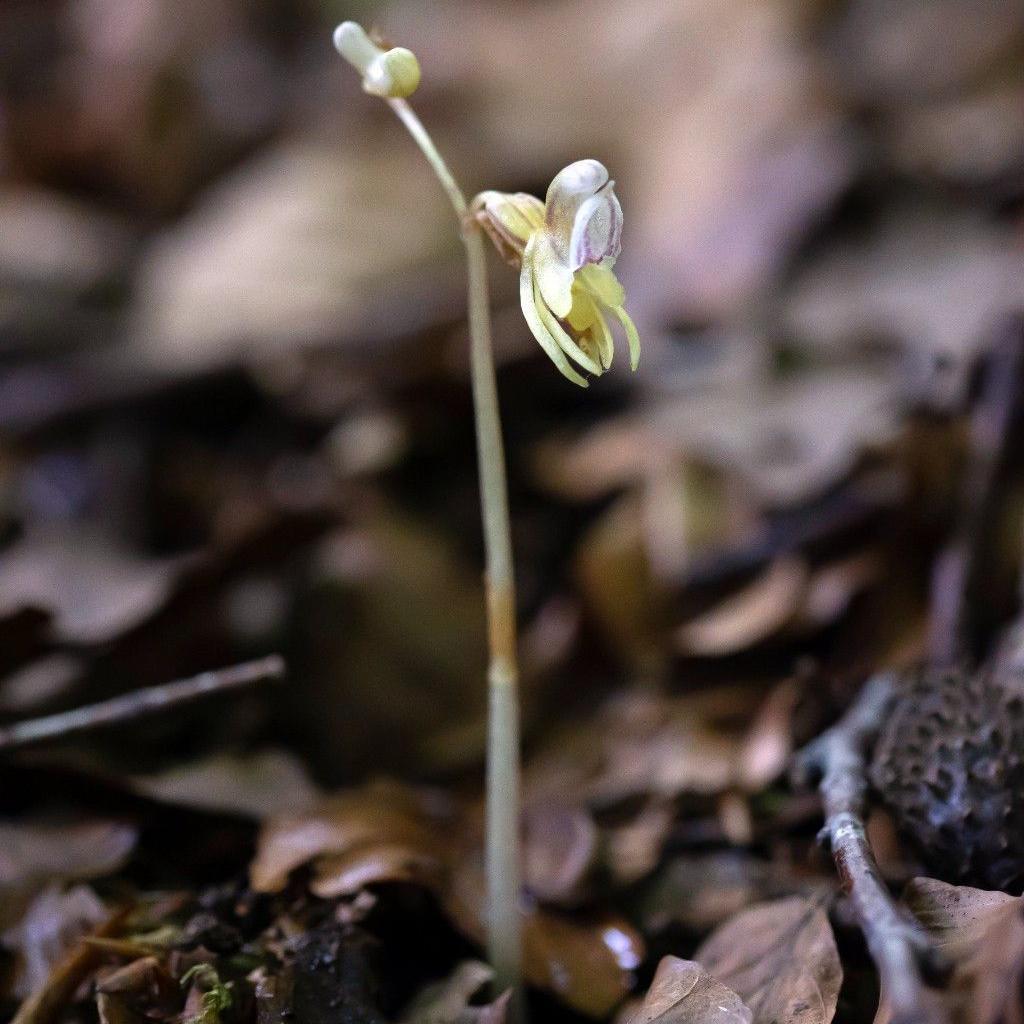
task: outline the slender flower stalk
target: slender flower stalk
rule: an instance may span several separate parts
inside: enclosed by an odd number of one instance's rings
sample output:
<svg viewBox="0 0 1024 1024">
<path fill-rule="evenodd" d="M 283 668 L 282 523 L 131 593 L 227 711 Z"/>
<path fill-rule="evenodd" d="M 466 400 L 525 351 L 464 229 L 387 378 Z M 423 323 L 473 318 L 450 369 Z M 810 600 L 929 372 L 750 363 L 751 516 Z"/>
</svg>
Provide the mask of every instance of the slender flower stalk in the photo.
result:
<svg viewBox="0 0 1024 1024">
<path fill-rule="evenodd" d="M 485 578 L 489 647 L 488 688 L 488 733 L 486 787 L 486 855 L 488 952 L 498 990 L 519 987 L 521 970 L 519 814 L 519 724 L 514 575 L 503 442 L 493 356 L 484 238 L 479 222 L 470 215 L 465 197 L 417 114 L 406 101 L 408 82 L 419 81 L 419 67 L 409 50 L 380 51 L 357 24 L 347 21 L 335 32 L 335 46 L 364 76 L 364 89 L 384 97 L 422 151 L 447 194 L 456 215 L 467 256 L 469 326 L 471 342 L 471 369 L 486 566 Z"/>
</svg>

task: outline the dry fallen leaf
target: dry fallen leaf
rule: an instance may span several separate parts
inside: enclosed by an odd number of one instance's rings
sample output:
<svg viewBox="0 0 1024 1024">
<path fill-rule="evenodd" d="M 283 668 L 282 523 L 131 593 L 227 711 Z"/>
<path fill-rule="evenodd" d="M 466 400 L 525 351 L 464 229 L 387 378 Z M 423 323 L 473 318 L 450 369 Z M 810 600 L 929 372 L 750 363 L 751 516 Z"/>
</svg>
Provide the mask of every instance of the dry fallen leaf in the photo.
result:
<svg viewBox="0 0 1024 1024">
<path fill-rule="evenodd" d="M 351 895 L 372 884 L 410 881 L 431 889 L 458 928 L 475 941 L 484 942 L 485 886 L 472 815 L 437 791 L 416 789 L 395 783 L 378 783 L 330 797 L 306 812 L 279 815 L 264 822 L 249 875 L 253 889 L 279 892 L 294 869 L 312 864 L 311 892 L 325 899 Z M 548 989 L 577 1010 L 596 1016 L 606 1016 L 633 987 L 633 973 L 645 957 L 643 940 L 627 922 L 612 914 L 565 914 L 533 907 L 524 912 L 524 973 L 531 984 Z M 556 891 L 570 883 L 591 856 L 587 825 L 570 814 L 567 848 L 559 852 L 557 842 L 534 867 Z"/>
<path fill-rule="evenodd" d="M 504 1024 L 510 992 L 503 993 L 494 1001 L 483 1006 L 470 1005 L 470 1000 L 494 978 L 493 970 L 487 965 L 478 961 L 467 961 L 458 965 L 449 977 L 423 989 L 406 1009 L 401 1018 L 401 1024 Z"/>
<path fill-rule="evenodd" d="M 527 887 L 541 902 L 570 904 L 579 900 L 583 886 L 596 861 L 600 836 L 590 813 L 583 807 L 547 802 L 543 802 L 526 808 L 524 814 L 525 827 L 523 844 L 524 880 Z"/>
<path fill-rule="evenodd" d="M 818 351 L 854 349 L 869 339 L 884 339 L 906 349 L 911 359 L 904 361 L 903 374 L 910 368 L 928 376 L 929 399 L 943 405 L 960 399 L 974 358 L 988 344 L 997 325 L 1024 299 L 1024 258 L 1012 233 L 974 212 L 954 217 L 933 208 L 913 208 L 892 210 L 865 241 L 842 243 L 809 266 L 795 284 L 788 301 L 788 320 L 800 343 Z M 941 378 L 933 377 L 937 360 L 943 368 Z"/>
<path fill-rule="evenodd" d="M 133 334 L 137 358 L 171 372 L 194 372 L 196 365 L 217 366 L 255 355 L 270 356 L 344 334 L 353 344 L 390 345 L 413 328 L 449 315 L 450 303 L 459 301 L 450 259 L 456 241 L 443 195 L 408 171 L 404 138 L 391 131 L 376 148 L 351 139 L 340 148 L 306 142 L 270 147 L 217 185 L 191 214 L 157 237 L 141 263 L 137 329 Z"/>
<path fill-rule="evenodd" d="M 1024 899 L 1000 892 L 953 885 L 929 878 L 916 878 L 909 883 L 904 895 L 906 904 L 932 936 L 938 949 L 946 954 L 954 963 L 953 1001 L 960 1003 L 963 1019 L 973 1024 L 992 1024 L 1022 1021 L 1020 995 L 1024 978 Z"/>
<path fill-rule="evenodd" d="M 0 191 L 0 220 L 5 225 L 0 241 L 0 266 L 5 281 L 16 280 L 37 287 L 54 287 L 61 292 L 81 292 L 109 278 L 115 272 L 129 238 L 124 226 L 95 208 L 73 201 L 61 193 L 12 187 L 6 184 Z"/>
<path fill-rule="evenodd" d="M 815 569 L 810 579 L 795 626 L 802 630 L 810 631 L 830 624 L 841 616 L 855 596 L 861 593 L 878 579 L 882 571 L 882 562 L 876 553 L 865 551 L 827 564 Z"/>
<path fill-rule="evenodd" d="M 869 102 L 902 106 L 928 95 L 945 95 L 964 82 L 979 76 L 985 69 L 1013 51 L 1023 28 L 1020 5 L 1010 0 L 909 0 L 894 5 L 886 0 L 856 0 L 844 6 L 836 22 L 833 59 L 845 87 Z"/>
<path fill-rule="evenodd" d="M 672 797 L 682 793 L 716 794 L 733 782 L 740 737 L 723 729 L 708 712 L 707 695 L 664 698 L 648 693 L 631 693 L 608 702 L 595 716 L 559 731 L 526 766 L 524 782 L 527 803 L 549 799 L 583 801 L 599 808 L 635 796 Z M 732 714 L 751 714 L 751 696 L 724 689 L 718 696 L 732 703 Z"/>
<path fill-rule="evenodd" d="M 808 569 L 803 560 L 795 557 L 781 557 L 772 562 L 765 571 L 747 586 L 702 615 L 682 625 L 676 635 L 679 648 L 687 654 L 709 657 L 721 657 L 744 650 L 776 633 L 792 618 L 799 608 L 808 582 Z"/>
<path fill-rule="evenodd" d="M 643 542 L 640 504 L 637 496 L 630 493 L 612 505 L 587 532 L 578 547 L 576 555 L 576 574 L 586 607 L 599 624 L 604 637 L 623 659 L 633 663 L 642 662 L 658 652 L 658 627 L 667 614 L 667 590 L 655 580 Z"/>
<path fill-rule="evenodd" d="M 896 115 L 886 135 L 895 161 L 911 173 L 937 174 L 958 184 L 978 185 L 1005 175 L 1019 173 L 1024 157 L 1024 120 L 1018 115 L 1024 104 L 1024 89 L 1019 80 L 998 83 L 979 93 L 942 97 L 922 107 L 915 106 Z"/>
<path fill-rule="evenodd" d="M 17 925 L 6 930 L 0 938 L 5 948 L 19 955 L 19 967 L 14 986 L 14 994 L 23 998 L 42 987 L 53 968 L 80 939 L 108 917 L 108 911 L 89 886 L 75 886 L 65 892 L 56 884 L 51 884 L 37 895 Z"/>
<path fill-rule="evenodd" d="M 114 872 L 125 862 L 135 845 L 137 834 L 133 827 L 115 822 L 96 821 L 60 826 L 23 823 L 0 824 L 0 928 L 8 928 L 15 924 L 30 899 L 41 887 L 64 880 L 95 878 Z"/>
<path fill-rule="evenodd" d="M 165 1019 L 176 1015 L 180 1009 L 181 990 L 178 982 L 161 959 L 152 955 L 143 955 L 120 966 L 101 969 L 96 980 L 96 1002 L 101 1024 L 131 1024 L 141 1019 Z"/>
<path fill-rule="evenodd" d="M 646 802 L 640 812 L 630 821 L 604 829 L 604 861 L 613 878 L 621 884 L 632 884 L 647 875 L 657 866 L 663 846 L 673 824 L 674 812 L 670 801 L 654 798 Z"/>
<path fill-rule="evenodd" d="M 523 969 L 528 982 L 553 993 L 576 1010 L 593 1017 L 605 1017 L 633 988 L 635 971 L 643 961 L 645 950 L 643 939 L 623 918 L 606 912 L 572 914 L 533 907 L 523 917 Z M 479 857 L 469 856 L 458 866 L 446 898 L 447 910 L 462 931 L 478 941 L 484 941 L 484 877 Z"/>
<path fill-rule="evenodd" d="M 753 904 L 802 891 L 809 882 L 787 865 L 771 862 L 737 850 L 724 850 L 706 854 L 674 857 L 662 866 L 643 889 L 636 909 L 645 932 L 658 932 L 675 923 L 695 933 L 706 933 Z M 826 888 L 831 885 L 831 879 L 823 879 Z"/>
<path fill-rule="evenodd" d="M 751 1024 L 753 1017 L 751 1011 L 734 992 L 711 976 L 698 963 L 666 955 L 660 962 L 650 987 L 639 1009 L 628 1018 L 628 1024 Z"/>
<path fill-rule="evenodd" d="M 739 754 L 737 782 L 747 792 L 757 792 L 778 777 L 786 768 L 792 749 L 792 719 L 800 694 L 800 688 L 796 680 L 786 680 L 774 687 L 758 710 Z"/>
<path fill-rule="evenodd" d="M 302 764 L 293 756 L 281 750 L 266 750 L 247 756 L 218 755 L 201 761 L 179 765 L 158 775 L 136 776 L 131 783 L 133 788 L 159 800 L 191 807 L 234 812 L 260 819 L 287 809 L 297 811 L 313 805 L 319 793 Z"/>
<path fill-rule="evenodd" d="M 695 460 L 723 475 L 712 496 L 718 518 L 711 536 L 727 543 L 750 533 L 757 526 L 757 509 L 791 507 L 821 496 L 851 473 L 864 452 L 887 447 L 898 434 L 901 421 L 901 382 L 890 360 L 865 358 L 853 366 L 806 369 L 776 380 L 760 367 L 736 378 L 652 404 L 641 417 L 606 421 L 572 442 L 543 447 L 538 469 L 548 487 L 574 498 L 605 496 L 613 488 L 638 483 L 679 459 Z M 816 323 L 807 328 L 815 343 L 825 344 L 815 333 Z"/>
<path fill-rule="evenodd" d="M 54 615 L 53 631 L 59 639 L 75 643 L 101 643 L 119 635 L 148 618 L 170 596 L 183 561 L 179 559 L 150 560 L 138 558 L 82 531 L 46 530 L 34 531 L 4 551 L 0 559 L 0 615 L 28 607 L 37 607 Z"/>
<path fill-rule="evenodd" d="M 548 799 L 584 801 L 597 808 L 634 796 L 671 797 L 684 792 L 715 794 L 735 783 L 742 738 L 734 726 L 728 729 L 721 719 L 749 719 L 757 705 L 757 695 L 737 688 L 723 688 L 703 694 L 666 698 L 647 693 L 627 693 L 605 704 L 594 716 L 561 729 L 528 763 L 524 777 L 527 803 Z"/>
<path fill-rule="evenodd" d="M 27 881 L 93 877 L 111 872 L 121 865 L 135 844 L 136 832 L 131 826 L 110 822 L 98 821 L 65 826 L 35 825 L 25 823 L 0 825 L 0 887 L 22 884 Z"/>
<path fill-rule="evenodd" d="M 10 1024 L 50 1024 L 57 1020 L 76 990 L 98 965 L 102 956 L 97 947 L 89 944 L 86 936 L 78 941 L 52 968 L 45 982 L 24 1000 Z M 109 937 L 120 930 L 126 913 L 123 909 L 110 915 L 90 934 L 99 938 Z"/>
<path fill-rule="evenodd" d="M 266 821 L 261 831 L 256 856 L 250 868 L 250 879 L 255 890 L 273 892 L 283 888 L 291 871 L 313 861 L 316 875 L 311 887 L 316 894 L 326 897 L 352 892 L 374 882 L 410 879 L 410 873 L 438 872 L 449 853 L 449 832 L 457 818 L 454 806 L 427 793 L 386 781 L 330 797 L 305 812 L 281 814 Z"/>
<path fill-rule="evenodd" d="M 961 960 L 974 955 L 993 925 L 1005 915 L 1008 909 L 1021 904 L 1020 898 L 1011 896 L 1007 893 L 953 885 L 932 878 L 918 877 L 909 882 L 903 894 L 903 901 L 930 933 L 936 946 L 955 960 Z"/>
<path fill-rule="evenodd" d="M 828 1024 L 835 1012 L 842 979 L 842 968 L 829 921 L 821 907 L 801 896 L 758 905 L 743 911 L 718 928 L 699 948 L 694 956 L 714 977 L 734 990 L 752 1010 L 754 1024 Z"/>
</svg>

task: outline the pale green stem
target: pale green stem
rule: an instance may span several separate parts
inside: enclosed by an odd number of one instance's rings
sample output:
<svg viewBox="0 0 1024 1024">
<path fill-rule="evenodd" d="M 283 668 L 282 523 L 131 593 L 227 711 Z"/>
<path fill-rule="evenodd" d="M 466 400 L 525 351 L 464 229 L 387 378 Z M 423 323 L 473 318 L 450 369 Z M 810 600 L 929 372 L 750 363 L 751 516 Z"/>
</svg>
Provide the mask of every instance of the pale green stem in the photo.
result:
<svg viewBox="0 0 1024 1024">
<path fill-rule="evenodd" d="M 449 197 L 458 218 L 468 262 L 468 298 L 472 380 L 485 551 L 489 650 L 488 687 L 489 692 L 486 797 L 486 851 L 488 956 L 496 974 L 497 991 L 519 986 L 521 967 L 521 925 L 518 904 L 520 887 L 519 820 L 519 725 L 514 576 L 504 453 L 493 356 L 484 240 L 481 231 L 467 215 L 469 205 L 419 118 L 405 100 L 387 101 L 422 150 Z"/>
</svg>

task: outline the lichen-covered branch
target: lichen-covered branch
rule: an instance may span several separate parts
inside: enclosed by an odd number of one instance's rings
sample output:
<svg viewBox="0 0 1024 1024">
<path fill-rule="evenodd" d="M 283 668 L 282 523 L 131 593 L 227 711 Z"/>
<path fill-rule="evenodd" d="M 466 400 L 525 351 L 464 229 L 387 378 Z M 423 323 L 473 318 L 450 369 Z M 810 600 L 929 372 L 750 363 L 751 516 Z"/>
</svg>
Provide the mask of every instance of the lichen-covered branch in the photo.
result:
<svg viewBox="0 0 1024 1024">
<path fill-rule="evenodd" d="M 928 989 L 926 982 L 940 979 L 944 967 L 922 928 L 912 917 L 898 908 L 883 880 L 866 835 L 864 821 L 867 793 L 866 754 L 896 699 L 896 681 L 890 673 L 871 678 L 842 720 L 798 754 L 794 772 L 799 782 L 819 781 L 826 819 L 821 838 L 829 844 L 838 873 L 879 974 L 883 997 L 888 1004 L 894 1024 L 944 1024 L 945 1015 L 936 993 Z"/>
</svg>

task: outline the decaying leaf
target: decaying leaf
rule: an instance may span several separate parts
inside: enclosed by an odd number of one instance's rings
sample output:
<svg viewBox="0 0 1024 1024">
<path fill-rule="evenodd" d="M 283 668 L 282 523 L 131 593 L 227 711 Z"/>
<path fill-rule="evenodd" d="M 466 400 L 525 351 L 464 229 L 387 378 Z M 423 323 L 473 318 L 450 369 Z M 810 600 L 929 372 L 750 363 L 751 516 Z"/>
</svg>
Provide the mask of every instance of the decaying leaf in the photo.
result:
<svg viewBox="0 0 1024 1024">
<path fill-rule="evenodd" d="M 580 890 L 597 857 L 599 841 L 598 830 L 589 812 L 583 807 L 545 802 L 528 807 L 525 812 L 525 832 L 523 846 L 525 883 L 540 900 L 547 902 L 573 902 L 580 894 Z"/>
<path fill-rule="evenodd" d="M 201 761 L 177 766 L 159 775 L 135 777 L 132 781 L 133 788 L 163 801 L 199 808 L 234 812 L 261 819 L 287 808 L 291 811 L 298 811 L 312 805 L 318 797 L 318 790 L 301 764 L 292 756 L 281 750 L 268 750 L 245 757 L 220 755 Z"/>
<path fill-rule="evenodd" d="M 699 963 L 666 955 L 660 962 L 650 987 L 639 1009 L 628 1017 L 628 1024 L 751 1024 L 753 1013 L 734 992 L 710 975 Z"/>
<path fill-rule="evenodd" d="M 835 1012 L 843 974 L 831 927 L 821 906 L 801 897 L 794 897 L 759 905 L 743 911 L 718 928 L 693 955 L 714 977 L 737 993 L 753 1012 L 753 1024 L 828 1024 Z"/>
<path fill-rule="evenodd" d="M 326 855 L 318 859 L 311 889 L 318 897 L 327 898 L 355 895 L 370 885 L 382 882 L 415 882 L 433 889 L 439 884 L 444 862 L 443 852 L 424 841 L 419 844 L 409 835 L 403 842 L 378 842 L 367 840 L 340 852 Z"/>
<path fill-rule="evenodd" d="M 776 560 L 757 578 L 745 588 L 704 614 L 680 627 L 676 635 L 680 649 L 692 655 L 722 656 L 746 649 L 781 629 L 797 611 L 808 582 L 808 569 L 801 559 L 784 557 Z"/>
<path fill-rule="evenodd" d="M 552 992 L 573 1008 L 593 1017 L 604 1017 L 631 991 L 635 972 L 646 954 L 643 939 L 623 918 L 606 912 L 566 913 L 532 906 L 523 916 L 523 972 L 531 984 Z M 485 890 L 482 864 L 477 854 L 464 859 L 455 870 L 445 901 L 449 914 L 463 932 L 482 943 L 485 935 L 484 920 Z"/>
<path fill-rule="evenodd" d="M 1021 253 L 1010 233 L 972 212 L 956 216 L 939 216 L 933 208 L 897 208 L 887 214 L 871 237 L 862 242 L 837 245 L 834 252 L 813 263 L 796 283 L 789 305 L 789 320 L 795 334 L 809 347 L 838 349 L 855 346 L 868 337 L 882 337 L 906 348 L 917 371 L 928 372 L 939 358 L 946 368 L 941 381 L 932 380 L 932 388 L 941 383 L 941 392 L 929 396 L 942 405 L 960 398 L 972 360 L 987 343 L 1000 319 L 1018 307 L 1024 294 Z"/>
<path fill-rule="evenodd" d="M 133 827 L 121 823 L 98 821 L 61 826 L 23 823 L 0 824 L 0 928 L 8 928 L 13 925 L 35 892 L 42 887 L 64 880 L 95 878 L 112 872 L 122 865 L 135 846 L 137 834 Z"/>
<path fill-rule="evenodd" d="M 600 621 L 605 638 L 626 658 L 646 658 L 655 648 L 654 640 L 659 624 L 666 615 L 667 593 L 653 577 L 650 563 L 643 545 L 639 503 L 636 496 L 631 494 L 622 498 L 592 527 L 581 543 L 577 555 L 576 571 L 590 611 Z"/>
<path fill-rule="evenodd" d="M 62 892 L 59 886 L 51 884 L 35 897 L 17 925 L 6 930 L 0 939 L 4 947 L 18 955 L 19 961 L 14 990 L 17 996 L 26 997 L 43 986 L 52 969 L 82 937 L 95 929 L 108 915 L 106 908 L 89 887 L 80 884 Z"/>
<path fill-rule="evenodd" d="M 639 967 L 644 955 L 644 944 L 639 934 L 624 921 L 612 915 L 601 913 L 578 921 L 552 913 L 536 912 L 528 917 L 524 925 L 524 966 L 527 976 L 532 982 L 550 990 L 580 1011 L 596 1017 L 604 1017 L 632 988 L 634 971 Z"/>
<path fill-rule="evenodd" d="M 303 813 L 279 815 L 268 820 L 261 831 L 257 853 L 250 869 L 251 884 L 259 891 L 276 891 L 283 888 L 291 871 L 313 861 L 316 873 L 312 891 L 325 896 L 351 892 L 374 882 L 409 879 L 411 871 L 430 866 L 436 873 L 449 855 L 449 832 L 458 819 L 454 808 L 447 800 L 431 799 L 433 795 L 394 783 L 379 783 L 334 796 Z"/>
<path fill-rule="evenodd" d="M 132 827 L 114 822 L 96 821 L 71 825 L 34 825 L 26 823 L 0 825 L 0 886 L 16 885 L 34 879 L 42 881 L 57 878 L 88 878 L 104 874 L 116 869 L 135 845 L 136 833 Z"/>
<path fill-rule="evenodd" d="M 82 659 L 65 654 L 50 654 L 31 662 L 0 681 L 0 709 L 5 713 L 27 717 L 37 706 L 52 700 L 71 688 L 84 673 L 85 667 Z"/>
<path fill-rule="evenodd" d="M 868 551 L 855 554 L 815 569 L 812 575 L 795 625 L 802 630 L 812 630 L 832 623 L 845 611 L 854 597 L 863 591 L 878 578 L 882 567 L 877 553 Z"/>
<path fill-rule="evenodd" d="M 99 964 L 101 955 L 97 948 L 80 939 L 52 968 L 43 984 L 24 1000 L 10 1024 L 49 1024 L 57 1019 L 60 1012 L 82 982 Z M 118 933 L 125 915 L 123 911 L 115 911 L 91 933 L 98 937 L 106 937 Z"/>
<path fill-rule="evenodd" d="M 417 175 L 406 173 L 405 161 L 395 156 L 402 140 L 390 133 L 378 148 L 348 145 L 335 150 L 321 144 L 285 144 L 259 155 L 237 175 L 224 179 L 199 211 L 156 239 L 142 265 L 139 308 L 138 355 L 166 369 L 194 370 L 198 361 L 220 365 L 260 350 L 266 354 L 293 349 L 299 343 L 337 337 L 339 325 L 350 325 L 353 341 L 392 339 L 418 322 L 434 320 L 446 309 L 447 258 L 451 236 L 443 195 L 426 194 Z M 403 303 L 386 301 L 399 288 Z"/>
<path fill-rule="evenodd" d="M 483 911 L 485 895 L 480 854 L 469 814 L 452 801 L 431 790 L 418 790 L 395 783 L 378 783 L 329 798 L 303 814 L 280 815 L 264 823 L 250 874 L 252 886 L 259 891 L 280 891 L 293 869 L 312 864 L 311 892 L 326 899 L 352 894 L 369 885 L 396 881 L 413 882 L 433 889 L 454 924 L 475 941 L 484 941 Z M 623 919 L 609 913 L 573 915 L 532 907 L 524 916 L 524 971 L 530 983 L 552 991 L 574 1008 L 598 1017 L 607 1013 L 627 995 L 645 951 L 641 937 Z M 570 834 L 568 857 L 561 857 L 551 848 L 536 867 L 555 889 L 572 881 L 579 869 L 578 852 L 588 850 L 591 842 L 582 832 L 583 846 Z"/>
<path fill-rule="evenodd" d="M 907 906 L 931 934 L 936 945 L 955 960 L 963 960 L 974 955 L 993 926 L 1010 911 L 1021 904 L 1021 900 L 1006 893 L 949 884 L 936 879 L 918 877 L 909 882 L 902 898 Z"/>
<path fill-rule="evenodd" d="M 31 534 L 0 555 L 0 611 L 7 613 L 25 607 L 37 607 L 54 615 L 53 631 L 59 638 L 78 643 L 104 642 L 145 620 L 169 597 L 182 563 L 177 559 L 153 560 L 137 558 L 95 537 L 52 529 Z"/>
<path fill-rule="evenodd" d="M 695 460 L 727 476 L 718 486 L 723 493 L 724 511 L 715 536 L 725 540 L 748 535 L 757 523 L 756 511 L 793 506 L 819 496 L 848 476 L 863 452 L 881 448 L 893 440 L 900 425 L 898 380 L 887 365 L 869 361 L 859 368 L 806 371 L 775 380 L 759 371 L 695 394 L 687 394 L 652 407 L 644 416 L 602 425 L 566 447 L 546 449 L 541 472 L 552 487 L 576 497 L 598 497 L 613 488 L 641 482 L 650 474 L 678 459 Z M 613 454 L 602 463 L 603 450 L 611 442 Z M 724 529 L 734 518 L 742 530 Z"/>
<path fill-rule="evenodd" d="M 785 769 L 792 751 L 792 729 L 791 720 L 801 691 L 796 680 L 785 680 L 770 692 L 757 712 L 740 752 L 737 783 L 748 792 L 756 792 L 778 777 Z"/>
<path fill-rule="evenodd" d="M 594 716 L 556 732 L 525 768 L 525 788 L 528 801 L 580 799 L 598 808 L 635 795 L 669 797 L 685 792 L 715 794 L 735 783 L 743 734 L 736 726 L 736 720 L 750 719 L 759 703 L 758 694 L 725 687 L 713 693 L 666 698 L 647 693 L 627 693 L 605 704 Z"/>
<path fill-rule="evenodd" d="M 788 866 L 770 862 L 733 849 L 717 852 L 672 858 L 660 868 L 643 889 L 637 907 L 644 930 L 658 932 L 674 922 L 695 933 L 706 933 L 753 904 L 794 894 L 806 882 Z"/>
<path fill-rule="evenodd" d="M 120 966 L 103 969 L 99 972 L 96 983 L 97 1008 L 102 1024 L 125 1024 L 150 1017 L 158 1018 L 173 1015 L 180 1008 L 182 996 L 180 985 L 171 975 L 164 963 L 156 956 L 146 955 Z"/>
<path fill-rule="evenodd" d="M 670 801 L 654 798 L 645 803 L 639 814 L 630 821 L 605 829 L 605 842 L 604 857 L 607 868 L 617 881 L 624 884 L 632 884 L 645 876 L 657 865 L 664 842 L 672 826 L 674 815 Z"/>
<path fill-rule="evenodd" d="M 929 878 L 915 878 L 907 887 L 904 898 L 909 908 L 931 934 L 938 948 L 952 960 L 954 968 L 952 1001 L 957 1004 L 963 1019 L 973 1024 L 992 1024 L 1021 1021 L 1024 1010 L 1022 999 L 1024 980 L 1024 898 L 1011 896 L 1006 893 L 953 885 Z"/>
<path fill-rule="evenodd" d="M 466 961 L 456 967 L 450 977 L 426 988 L 418 994 L 402 1015 L 401 1024 L 504 1024 L 510 993 L 504 993 L 491 1003 L 479 1006 L 470 1005 L 470 1000 L 493 979 L 493 970 L 487 965 L 478 961 Z"/>
</svg>

